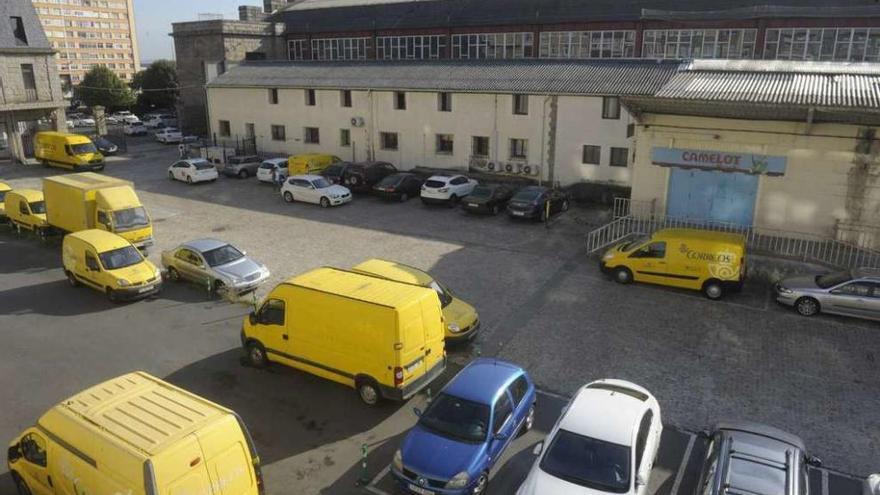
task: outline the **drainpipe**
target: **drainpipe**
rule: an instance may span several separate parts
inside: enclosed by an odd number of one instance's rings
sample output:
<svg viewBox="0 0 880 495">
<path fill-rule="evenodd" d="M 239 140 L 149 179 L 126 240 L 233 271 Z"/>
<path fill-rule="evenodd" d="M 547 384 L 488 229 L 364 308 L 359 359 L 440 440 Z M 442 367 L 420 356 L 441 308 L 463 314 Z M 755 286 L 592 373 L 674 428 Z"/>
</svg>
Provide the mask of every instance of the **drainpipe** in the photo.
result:
<svg viewBox="0 0 880 495">
<path fill-rule="evenodd" d="M 544 111 L 546 116 L 546 105 L 549 101 L 550 106 L 549 117 L 549 122 L 547 132 L 547 154 L 546 154 L 548 174 L 548 182 L 551 188 L 555 180 L 555 163 L 556 141 L 556 134 L 558 111 L 558 95 L 553 95 L 545 98 Z M 544 118 L 546 123 L 547 117 Z"/>
</svg>

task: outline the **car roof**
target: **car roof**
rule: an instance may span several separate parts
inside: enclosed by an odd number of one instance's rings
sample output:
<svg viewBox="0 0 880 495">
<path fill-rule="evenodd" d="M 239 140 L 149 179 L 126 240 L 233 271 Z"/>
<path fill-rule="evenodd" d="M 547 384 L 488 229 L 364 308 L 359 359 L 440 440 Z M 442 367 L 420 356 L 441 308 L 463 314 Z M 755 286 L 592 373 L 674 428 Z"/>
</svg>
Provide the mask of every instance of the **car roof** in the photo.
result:
<svg viewBox="0 0 880 495">
<path fill-rule="evenodd" d="M 719 475 L 724 479 L 725 493 L 749 493 L 764 494 L 789 493 L 792 485 L 790 481 L 796 475 L 794 471 L 800 467 L 804 452 L 804 445 L 801 439 L 794 435 L 770 426 L 749 422 L 737 422 L 733 423 L 721 423 L 716 427 L 721 435 L 721 454 L 726 460 L 723 470 Z"/>
<path fill-rule="evenodd" d="M 583 386 L 571 401 L 560 424 L 560 428 L 582 435 L 625 446 L 632 446 L 633 434 L 649 406 L 647 399 L 643 400 L 636 396 L 647 393 L 646 397 L 652 397 L 642 388 L 634 384 L 620 380 L 600 380 Z"/>
<path fill-rule="evenodd" d="M 852 270 L 852 274 L 855 278 L 859 278 L 880 279 L 880 269 L 871 268 L 865 267 L 860 267 Z"/>
<path fill-rule="evenodd" d="M 763 437 L 778 443 L 784 443 L 789 445 L 802 451 L 806 450 L 803 440 L 798 436 L 772 426 L 754 422 L 746 421 L 729 421 L 717 423 L 715 430 L 727 432 L 731 435 L 748 435 L 752 437 Z"/>
<path fill-rule="evenodd" d="M 188 158 L 190 159 L 178 160 L 181 161 L 186 162 L 191 164 L 202 163 L 211 163 L 206 160 L 207 159 L 201 158 Z"/>
<path fill-rule="evenodd" d="M 740 234 L 699 229 L 683 228 L 673 228 L 669 229 L 663 229 L 654 233 L 652 237 L 656 239 L 677 239 L 698 240 L 714 242 L 723 242 L 741 245 L 745 245 L 745 240 L 744 236 Z"/>
<path fill-rule="evenodd" d="M 116 234 L 100 229 L 90 229 L 68 234 L 69 238 L 70 237 L 79 239 L 102 252 L 131 246 L 130 242 L 124 238 Z"/>
<path fill-rule="evenodd" d="M 40 201 L 44 200 L 44 196 L 42 190 L 32 189 L 15 189 L 10 192 L 16 194 L 24 198 L 27 202 Z"/>
<path fill-rule="evenodd" d="M 311 181 L 317 179 L 324 179 L 324 177 L 319 175 L 311 174 L 303 174 L 301 175 L 296 175 L 289 177 L 292 179 L 301 179 Z"/>
<path fill-rule="evenodd" d="M 446 393 L 464 399 L 484 404 L 491 405 L 500 391 L 513 380 L 524 372 L 522 368 L 509 362 L 488 358 L 478 358 L 469 364 L 457 374 L 442 391 Z"/>
<path fill-rule="evenodd" d="M 365 261 L 353 267 L 352 270 L 358 272 L 364 272 L 381 277 L 405 283 L 417 284 L 423 286 L 428 286 L 434 279 L 427 272 L 397 262 L 374 258 Z"/>
<path fill-rule="evenodd" d="M 427 180 L 434 180 L 447 182 L 456 177 L 458 177 L 458 175 L 432 175 L 434 176 L 430 176 Z"/>
<path fill-rule="evenodd" d="M 209 238 L 205 238 L 188 241 L 183 243 L 178 247 L 186 247 L 201 252 L 209 251 L 229 244 L 229 243 L 215 239 Z"/>
<path fill-rule="evenodd" d="M 543 186 L 529 185 L 531 186 L 527 186 L 520 188 L 517 192 L 517 193 L 528 192 L 544 192 L 549 190 L 549 188 Z"/>
<path fill-rule="evenodd" d="M 288 158 L 284 157 L 275 157 L 277 158 L 272 158 L 264 159 L 263 162 L 265 163 L 267 162 L 275 164 L 281 163 L 285 163 L 285 165 L 288 161 Z"/>
<path fill-rule="evenodd" d="M 4 182 L 0 182 L 0 191 L 8 191 L 12 189 L 8 184 Z"/>
</svg>

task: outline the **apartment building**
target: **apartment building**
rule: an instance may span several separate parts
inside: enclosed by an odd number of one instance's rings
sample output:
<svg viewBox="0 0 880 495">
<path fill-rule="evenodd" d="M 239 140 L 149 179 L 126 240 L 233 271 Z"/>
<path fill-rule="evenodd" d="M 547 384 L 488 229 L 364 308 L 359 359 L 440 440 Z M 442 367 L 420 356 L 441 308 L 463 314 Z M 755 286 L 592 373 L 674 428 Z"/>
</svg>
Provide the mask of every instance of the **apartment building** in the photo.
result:
<svg viewBox="0 0 880 495">
<path fill-rule="evenodd" d="M 34 7 L 51 45 L 57 52 L 56 58 L 59 74 L 65 87 L 78 84 L 86 73 L 94 67 L 101 65 L 109 68 L 125 81 L 130 81 L 140 68 L 140 63 L 135 26 L 133 0 L 33 0 Z"/>
</svg>

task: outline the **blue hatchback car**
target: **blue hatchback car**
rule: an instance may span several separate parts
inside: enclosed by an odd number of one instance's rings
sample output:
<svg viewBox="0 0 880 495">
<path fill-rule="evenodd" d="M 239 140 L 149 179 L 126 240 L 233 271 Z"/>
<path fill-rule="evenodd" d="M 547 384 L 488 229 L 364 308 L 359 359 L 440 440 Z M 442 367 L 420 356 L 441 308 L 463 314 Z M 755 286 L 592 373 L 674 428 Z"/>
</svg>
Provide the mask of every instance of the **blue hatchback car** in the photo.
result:
<svg viewBox="0 0 880 495">
<path fill-rule="evenodd" d="M 399 450 L 395 453 L 391 472 L 405 492 L 421 495 L 477 495 L 486 492 L 490 471 L 496 461 L 518 433 L 530 430 L 534 421 L 536 394 L 535 387 L 525 370 L 513 364 L 491 359 L 481 358 L 472 362 L 457 374 L 435 398 L 423 413 L 416 410 L 419 420 L 415 427 L 406 435 Z"/>
</svg>

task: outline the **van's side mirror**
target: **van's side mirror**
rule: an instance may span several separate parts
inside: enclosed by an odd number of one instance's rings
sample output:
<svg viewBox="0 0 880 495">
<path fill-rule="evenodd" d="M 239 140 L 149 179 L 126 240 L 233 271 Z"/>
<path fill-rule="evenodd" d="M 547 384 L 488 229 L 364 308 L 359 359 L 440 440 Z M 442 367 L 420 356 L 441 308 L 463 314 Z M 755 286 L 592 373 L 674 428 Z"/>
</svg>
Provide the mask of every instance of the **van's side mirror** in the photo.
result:
<svg viewBox="0 0 880 495">
<path fill-rule="evenodd" d="M 508 437 L 509 436 L 505 433 L 503 432 L 499 432 L 494 435 L 494 439 L 499 441 L 506 440 Z"/>
<path fill-rule="evenodd" d="M 422 416 L 422 412 L 419 408 L 415 407 L 413 408 L 413 412 L 417 417 L 421 417 Z"/>
<path fill-rule="evenodd" d="M 20 444 L 17 443 L 9 447 L 7 457 L 9 463 L 14 463 L 23 456 L 20 449 Z"/>
<path fill-rule="evenodd" d="M 817 467 L 821 467 L 823 463 L 823 462 L 820 457 L 814 456 L 809 456 L 807 459 L 807 463 L 812 466 Z"/>
<path fill-rule="evenodd" d="M 538 442 L 533 449 L 532 453 L 536 456 L 540 455 L 543 449 L 543 442 Z"/>
<path fill-rule="evenodd" d="M 646 483 L 644 477 L 640 474 L 636 476 L 635 482 L 636 486 L 642 486 L 646 485 Z"/>
<path fill-rule="evenodd" d="M 257 316 L 255 311 L 253 311 L 249 313 L 248 318 L 250 324 L 252 325 L 256 325 L 257 323 Z"/>
</svg>

